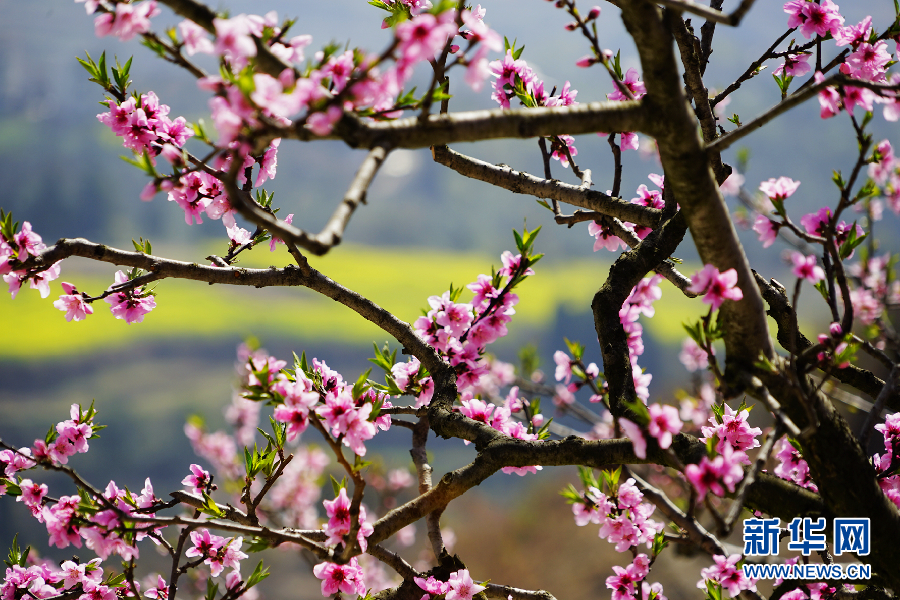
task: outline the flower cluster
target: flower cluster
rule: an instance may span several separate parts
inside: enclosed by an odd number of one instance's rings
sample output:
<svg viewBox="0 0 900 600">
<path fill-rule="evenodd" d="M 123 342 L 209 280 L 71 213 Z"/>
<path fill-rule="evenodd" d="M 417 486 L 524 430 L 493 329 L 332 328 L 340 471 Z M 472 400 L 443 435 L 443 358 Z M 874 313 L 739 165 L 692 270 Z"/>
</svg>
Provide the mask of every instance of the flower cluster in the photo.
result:
<svg viewBox="0 0 900 600">
<path fill-rule="evenodd" d="M 650 569 L 650 561 L 646 554 L 641 553 L 636 556 L 631 564 L 624 568 L 617 565 L 612 567 L 616 575 L 606 577 L 606 587 L 612 590 L 612 600 L 630 600 L 636 597 L 644 600 L 667 600 L 662 593 L 663 589 L 661 584 L 657 583 L 649 584 L 645 581 Z M 636 587 L 640 583 L 639 594 L 636 596 Z"/>
<path fill-rule="evenodd" d="M 107 100 L 108 112 L 98 114 L 97 119 L 112 130 L 117 136 L 123 138 L 123 145 L 137 154 L 147 153 L 151 161 L 165 150 L 167 158 L 182 155 L 179 150 L 194 133 L 183 117 L 177 117 L 174 121 L 169 118 L 170 107 L 160 103 L 155 93 L 151 91 L 138 97 L 132 96 L 119 103 Z M 130 6 L 125 3 L 116 6 Z"/>
<path fill-rule="evenodd" d="M 872 458 L 878 477 L 879 485 L 890 500 L 900 507 L 900 475 L 895 474 L 900 464 L 900 413 L 894 413 L 887 416 L 884 423 L 875 425 L 875 429 L 882 434 L 885 452 L 881 455 L 876 453 Z"/>
<path fill-rule="evenodd" d="M 886 70 L 892 61 L 886 40 L 879 39 L 871 26 L 871 15 L 853 26 L 844 26 L 845 18 L 839 13 L 839 7 L 830 0 L 819 2 L 808 0 L 790 0 L 783 7 L 788 16 L 788 27 L 798 28 L 805 38 L 832 36 L 837 47 L 850 46 L 849 51 L 840 66 L 840 72 L 856 80 L 879 83 L 896 81 L 888 81 Z M 832 117 L 842 110 L 852 111 L 858 105 L 871 113 L 876 102 L 885 104 L 884 115 L 887 120 L 896 121 L 900 114 L 900 98 L 895 92 L 880 96 L 866 87 L 846 86 L 839 91 L 832 88 L 826 88 L 819 93 L 819 99 L 822 119 Z M 808 54 L 789 54 L 785 62 L 775 74 L 784 73 L 785 77 L 806 75 L 811 69 L 806 63 Z M 824 75 L 817 71 L 814 76 L 816 82 L 824 81 Z"/>
<path fill-rule="evenodd" d="M 570 87 L 570 82 L 566 81 L 558 95 L 552 95 L 545 90 L 545 85 L 523 59 L 518 58 L 521 51 L 508 48 L 505 56 L 501 59 L 490 63 L 490 72 L 494 78 L 492 98 L 504 109 L 511 108 L 511 100 L 516 97 L 522 105 L 530 108 L 544 106 L 550 107 L 559 106 L 573 106 L 579 104 L 575 99 L 578 92 Z M 574 145 L 574 138 L 569 135 L 559 135 L 550 137 L 552 157 L 560 161 L 562 167 L 568 167 L 570 156 L 575 157 L 579 153 Z"/>
<path fill-rule="evenodd" d="M 21 229 L 17 233 L 12 225 L 11 216 L 0 214 L 0 220 L 4 228 L 0 231 L 0 274 L 9 287 L 9 291 L 14 299 L 24 282 L 28 281 L 31 288 L 39 290 L 42 298 L 48 297 L 50 292 L 49 282 L 58 278 L 60 274 L 60 263 L 56 263 L 49 268 L 36 273 L 32 273 L 26 270 L 14 270 L 13 265 L 17 262 L 23 262 L 31 256 L 39 256 L 47 247 L 42 241 L 42 237 L 33 231 L 30 223 L 26 221 L 21 225 Z"/>
<path fill-rule="evenodd" d="M 241 551 L 242 537 L 232 538 L 226 538 L 210 534 L 206 528 L 189 533 L 193 546 L 185 552 L 185 556 L 203 558 L 203 563 L 210 566 L 210 571 L 213 577 L 220 575 L 225 568 L 230 568 L 239 573 L 241 561 L 249 556 Z"/>
<path fill-rule="evenodd" d="M 615 252 L 620 249 L 628 249 L 627 243 L 617 237 L 611 228 L 602 222 L 592 221 L 588 227 L 589 234 L 595 238 L 593 250 L 597 251 L 602 248 Z M 641 184 L 637 189 L 638 196 L 631 199 L 631 203 L 661 210 L 665 204 L 663 198 L 664 176 L 652 173 L 647 176 L 653 184 L 660 188 L 659 190 L 650 190 L 645 184 Z M 622 223 L 626 229 L 635 233 L 640 239 L 644 239 L 650 232 L 651 228 L 637 225 L 627 222 Z"/>
<path fill-rule="evenodd" d="M 607 496 L 596 487 L 590 486 L 572 506 L 576 524 L 582 526 L 592 523 L 600 525 L 599 536 L 614 544 L 617 552 L 625 552 L 644 543 L 649 548 L 653 543 L 656 534 L 662 530 L 663 525 L 649 518 L 656 509 L 653 504 L 643 502 L 643 495 L 637 487 L 634 479 L 630 478 L 623 483 L 613 487 L 613 496 Z"/>
<path fill-rule="evenodd" d="M 101 566 L 101 559 L 97 558 L 85 563 L 78 563 L 73 560 L 66 560 L 57 566 L 51 561 L 43 561 L 27 567 L 15 563 L 6 570 L 6 576 L 0 588 L 0 597 L 7 598 L 33 597 L 38 599 L 56 597 L 65 592 L 74 596 L 82 592 L 81 597 L 103 600 L 112 600 L 116 598 L 115 588 L 102 583 L 103 570 Z"/>
<path fill-rule="evenodd" d="M 737 301 L 743 299 L 743 292 L 737 285 L 738 276 L 736 270 L 732 268 L 720 273 L 716 267 L 707 263 L 703 268 L 692 276 L 692 283 L 688 291 L 698 294 L 703 294 L 702 302 L 710 304 L 711 310 L 717 310 L 727 300 Z"/>
<path fill-rule="evenodd" d="M 341 565 L 326 562 L 313 566 L 313 572 L 316 577 L 322 580 L 321 589 L 323 596 L 328 597 L 340 592 L 346 594 L 364 596 L 366 592 L 365 576 L 355 556 L 348 564 Z"/>
<path fill-rule="evenodd" d="M 776 444 L 774 448 L 774 457 L 778 462 L 773 473 L 780 478 L 790 481 L 814 492 L 819 490 L 810 477 L 808 464 L 802 457 L 798 446 L 786 437 L 782 437 Z"/>
<path fill-rule="evenodd" d="M 727 557 L 720 555 L 713 556 L 714 565 L 701 570 L 702 579 L 696 584 L 699 589 L 707 589 L 707 581 L 718 584 L 733 597 L 737 597 L 741 591 L 747 590 L 756 591 L 756 581 L 745 577 L 742 569 L 738 564 L 743 557 L 738 554 L 734 554 Z"/>
<path fill-rule="evenodd" d="M 535 273 L 530 266 L 540 258 L 527 255 L 528 247 L 524 255 L 504 251 L 501 256 L 503 267 L 492 276 L 479 275 L 476 281 L 466 286 L 474 295 L 471 302 L 463 303 L 457 301 L 461 290 L 450 290 L 439 296 L 431 296 L 428 300 L 431 310 L 414 322 L 413 327 L 420 338 L 434 347 L 456 372 L 458 389 L 463 400 L 474 398 L 488 382 L 482 383 L 483 379 L 493 380 L 489 362 L 482 357 L 486 346 L 509 333 L 506 326 L 511 320 L 519 297 L 511 290 L 525 278 Z M 435 386 L 416 358 L 412 358 L 405 363 L 396 363 L 391 367 L 388 379 L 398 393 L 416 395 L 416 407 L 428 405 Z"/>
<path fill-rule="evenodd" d="M 324 500 L 323 502 L 328 518 L 324 530 L 328 537 L 326 541 L 326 545 L 333 546 L 345 543 L 344 537 L 350 533 L 352 528 L 351 510 L 351 503 L 346 493 L 346 488 L 342 487 L 334 501 Z M 374 532 L 372 524 L 366 521 L 366 508 L 360 504 L 358 520 L 360 526 L 357 532 L 357 540 L 361 549 L 364 553 L 367 548 L 366 538 Z"/>
<path fill-rule="evenodd" d="M 451 573 L 447 582 L 440 581 L 431 576 L 427 578 L 415 577 L 414 582 L 427 593 L 422 596 L 421 600 L 429 600 L 433 597 L 442 596 L 447 600 L 472 600 L 473 596 L 485 590 L 486 586 L 474 583 L 467 569 L 463 569 Z"/>
<path fill-rule="evenodd" d="M 143 2 L 124 3 L 114 2 L 112 7 L 108 7 L 99 0 L 74 0 L 78 2 L 85 2 L 87 13 L 91 14 L 95 12 L 102 6 L 104 11 L 94 19 L 95 34 L 99 37 L 113 35 L 123 41 L 128 41 L 137 35 L 147 33 L 150 29 L 150 18 L 160 13 L 154 0 Z"/>
<path fill-rule="evenodd" d="M 513 387 L 502 406 L 496 407 L 493 403 L 488 403 L 476 398 L 462 399 L 459 412 L 472 419 L 486 424 L 499 431 L 513 438 L 530 441 L 540 439 L 537 434 L 529 431 L 528 424 L 512 418 L 512 414 L 521 410 L 525 400 L 518 398 L 518 387 Z M 523 467 L 502 467 L 502 473 L 514 473 L 521 476 L 527 473 L 535 473 L 543 468 L 540 466 L 527 466 Z M 539 427 L 543 422 L 543 415 L 534 413 L 531 417 L 531 429 Z"/>
</svg>

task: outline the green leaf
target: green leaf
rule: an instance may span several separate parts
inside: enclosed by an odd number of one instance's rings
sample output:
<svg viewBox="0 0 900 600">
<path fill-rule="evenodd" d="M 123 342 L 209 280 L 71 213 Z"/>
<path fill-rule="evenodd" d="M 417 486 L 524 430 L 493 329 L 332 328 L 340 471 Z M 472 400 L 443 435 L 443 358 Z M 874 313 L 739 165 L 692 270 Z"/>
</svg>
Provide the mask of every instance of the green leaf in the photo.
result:
<svg viewBox="0 0 900 600">
<path fill-rule="evenodd" d="M 260 561 L 246 582 L 246 589 L 252 588 L 270 575 L 269 569 L 263 567 L 263 561 Z"/>
<path fill-rule="evenodd" d="M 573 342 L 564 337 L 564 341 L 570 353 L 575 361 L 581 360 L 583 356 L 584 349 L 584 345 L 578 342 Z"/>
<path fill-rule="evenodd" d="M 332 474 L 330 477 L 335 497 L 336 497 L 340 494 L 340 490 L 346 487 L 346 477 L 343 477 L 339 483 L 336 479 Z"/>
<path fill-rule="evenodd" d="M 850 229 L 850 233 L 846 241 L 840 247 L 840 256 L 842 260 L 847 259 L 858 246 L 868 237 L 868 232 L 860 236 L 857 235 L 856 223 L 855 220 Z"/>
<path fill-rule="evenodd" d="M 566 500 L 567 504 L 573 504 L 582 503 L 584 500 L 583 496 L 570 482 L 568 486 L 559 492 Z"/>
<path fill-rule="evenodd" d="M 205 596 L 205 600 L 215 600 L 219 585 L 214 582 L 212 578 L 208 578 L 207 581 L 207 587 Z"/>
<path fill-rule="evenodd" d="M 270 543 L 266 539 L 258 537 L 253 537 L 250 541 L 246 551 L 253 553 L 260 552 L 267 549 L 271 547 Z"/>
</svg>

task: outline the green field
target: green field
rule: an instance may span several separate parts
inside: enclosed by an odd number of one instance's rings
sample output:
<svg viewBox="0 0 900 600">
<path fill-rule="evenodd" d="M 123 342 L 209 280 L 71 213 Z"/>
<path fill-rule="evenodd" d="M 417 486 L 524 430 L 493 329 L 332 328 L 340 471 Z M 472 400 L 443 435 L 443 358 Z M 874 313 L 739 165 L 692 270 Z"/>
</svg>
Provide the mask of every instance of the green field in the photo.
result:
<svg viewBox="0 0 900 600">
<path fill-rule="evenodd" d="M 68 323 L 52 303 L 61 292 L 59 281 L 68 281 L 95 295 L 112 283 L 114 266 L 81 263 L 63 264 L 63 276 L 51 286 L 51 297 L 42 300 L 36 291 L 24 288 L 14 301 L 5 293 L 0 296 L 0 359 L 26 360 L 43 357 L 59 357 L 157 340 L 209 341 L 246 335 L 344 343 L 384 342 L 385 334 L 343 305 L 304 289 L 284 288 L 255 289 L 238 286 L 211 286 L 193 281 L 167 280 L 157 283 L 157 308 L 146 316 L 143 323 L 129 325 L 113 318 L 104 302 L 94 303 L 95 313 L 83 322 Z M 458 287 L 475 280 L 479 273 L 490 273 L 491 264 L 500 265 L 499 257 L 470 253 L 451 253 L 419 248 L 388 249 L 343 245 L 325 257 L 311 259 L 311 264 L 333 279 L 367 297 L 407 321 L 415 320 L 427 306 L 427 296 L 443 293 L 451 282 Z M 560 308 L 570 313 L 588 312 L 592 295 L 605 278 L 609 264 L 596 258 L 561 262 L 544 259 L 536 267 L 536 275 L 518 287 L 520 299 L 512 326 L 540 329 L 551 326 Z M 642 320 L 646 331 L 663 343 L 675 343 L 683 337 L 682 321 L 699 316 L 706 306 L 686 299 L 666 282 L 656 318 Z M 242 260 L 240 266 L 257 267 L 288 264 L 287 252 L 259 249 Z M 190 256 L 205 256 L 208 251 L 194 250 Z M 463 300 L 472 297 L 465 291 Z"/>
</svg>

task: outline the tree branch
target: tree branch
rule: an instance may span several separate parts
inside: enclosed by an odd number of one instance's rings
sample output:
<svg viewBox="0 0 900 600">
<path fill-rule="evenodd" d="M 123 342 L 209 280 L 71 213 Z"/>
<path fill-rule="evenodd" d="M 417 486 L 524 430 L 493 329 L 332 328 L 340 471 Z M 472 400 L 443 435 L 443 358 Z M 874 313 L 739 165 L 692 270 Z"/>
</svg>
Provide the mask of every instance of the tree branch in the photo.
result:
<svg viewBox="0 0 900 600">
<path fill-rule="evenodd" d="M 731 13 L 725 13 L 694 2 L 691 0 L 655 0 L 656 4 L 660 4 L 679 11 L 688 12 L 702 17 L 711 22 L 729 26 L 736 27 L 754 4 L 755 0 L 742 0 L 739 6 Z"/>
<path fill-rule="evenodd" d="M 574 135 L 587 133 L 635 131 L 646 132 L 645 121 L 646 111 L 640 101 L 594 102 L 562 107 L 541 107 L 510 110 L 498 109 L 430 115 L 423 124 L 417 116 L 387 121 L 369 122 L 346 112 L 330 134 L 326 136 L 317 136 L 308 129 L 299 125 L 289 128 L 271 128 L 269 136 L 309 141 L 324 139 L 341 139 L 354 148 L 371 148 L 381 143 L 389 144 L 393 148 L 420 148 L 466 141 L 509 138 L 526 138 L 564 134 Z"/>
<path fill-rule="evenodd" d="M 435 161 L 467 177 L 480 180 L 517 193 L 555 200 L 647 227 L 658 227 L 661 215 L 660 210 L 631 203 L 596 191 L 554 180 L 543 179 L 524 172 L 517 171 L 505 165 L 495 165 L 459 153 L 445 146 L 433 146 L 432 155 Z"/>
</svg>

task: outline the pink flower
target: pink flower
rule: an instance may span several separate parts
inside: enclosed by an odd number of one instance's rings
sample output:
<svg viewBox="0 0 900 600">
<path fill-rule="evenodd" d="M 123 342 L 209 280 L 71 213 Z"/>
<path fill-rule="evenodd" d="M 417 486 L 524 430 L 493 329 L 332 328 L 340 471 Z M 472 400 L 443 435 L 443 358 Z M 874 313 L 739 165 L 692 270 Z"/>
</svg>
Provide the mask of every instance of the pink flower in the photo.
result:
<svg viewBox="0 0 900 600">
<path fill-rule="evenodd" d="M 820 118 L 829 118 L 834 116 L 840 111 L 842 107 L 840 95 L 833 87 L 827 87 L 818 93 L 818 99 L 821 107 L 820 114 Z M 815 83 L 820 83 L 825 80 L 824 74 L 817 71 L 814 76 Z"/>
<path fill-rule="evenodd" d="M 686 465 L 684 473 L 686 477 L 694 486 L 701 497 L 711 491 L 722 498 L 725 494 L 725 486 L 730 492 L 734 492 L 736 483 L 742 479 L 744 473 L 740 465 L 750 461 L 743 452 L 731 450 L 731 446 L 725 445 L 724 453 L 716 457 L 711 461 L 707 456 L 703 456 L 699 465 L 693 464 Z"/>
<path fill-rule="evenodd" d="M 486 586 L 479 585 L 474 583 L 467 569 L 462 569 L 451 574 L 448 581 L 448 590 L 445 595 L 446 600 L 472 600 L 473 596 L 485 590 Z"/>
<path fill-rule="evenodd" d="M 683 425 L 679 417 L 678 410 L 672 406 L 656 404 L 649 405 L 650 421 L 647 428 L 649 434 L 657 439 L 660 448 L 665 449 L 671 445 L 673 434 L 677 434 L 681 430 Z"/>
<path fill-rule="evenodd" d="M 191 487 L 194 492 L 198 494 L 203 494 L 211 482 L 211 477 L 209 473 L 196 464 L 191 464 L 190 469 L 192 474 L 184 478 L 181 483 L 186 486 Z"/>
<path fill-rule="evenodd" d="M 798 189 L 800 182 L 796 182 L 789 178 L 780 176 L 777 180 L 772 178 L 767 181 L 760 184 L 759 189 L 769 197 L 773 201 L 782 201 L 789 197 Z"/>
<path fill-rule="evenodd" d="M 887 41 L 881 40 L 874 44 L 861 43 L 855 51 L 848 56 L 841 70 L 846 70 L 854 78 L 876 82 L 885 80 L 885 67 L 891 61 L 891 57 L 887 50 Z"/>
<path fill-rule="evenodd" d="M 733 268 L 721 273 L 712 264 L 706 264 L 703 269 L 694 275 L 689 291 L 699 294 L 704 294 L 703 302 L 711 305 L 712 310 L 717 310 L 726 299 L 737 301 L 742 300 L 743 294 L 740 288 L 736 286 L 738 277 L 735 269 Z"/>
<path fill-rule="evenodd" d="M 256 44 L 252 36 L 254 27 L 247 15 L 243 14 L 229 19 L 217 18 L 213 20 L 216 32 L 215 52 L 224 57 L 234 65 L 240 67 L 245 64 L 248 57 L 256 56 L 257 51 Z"/>
<path fill-rule="evenodd" d="M 631 93 L 635 100 L 643 97 L 646 93 L 646 88 L 643 82 L 640 81 L 640 73 L 634 68 L 630 68 L 626 73 L 622 83 Z M 607 94 L 608 100 L 615 101 L 624 101 L 629 99 L 620 89 L 619 86 L 614 84 L 614 91 Z"/>
<path fill-rule="evenodd" d="M 154 600 L 168 600 L 168 585 L 161 575 L 157 575 L 157 583 L 156 587 L 148 589 L 144 594 L 145 596 Z"/>
<path fill-rule="evenodd" d="M 363 571 L 358 564 L 357 558 L 353 557 L 348 564 L 342 565 L 331 563 L 321 563 L 313 567 L 313 572 L 316 577 L 322 580 L 321 589 L 323 596 L 330 596 L 339 592 L 350 594 L 364 595 L 366 589 Z"/>
<path fill-rule="evenodd" d="M 788 26 L 793 28 L 799 26 L 802 34 L 808 39 L 815 35 L 824 36 L 830 33 L 835 34 L 839 32 L 845 19 L 838 13 L 839 7 L 830 0 L 822 0 L 821 4 L 806 0 L 792 0 L 784 5 L 784 11 L 789 14 Z"/>
<path fill-rule="evenodd" d="M 322 136 L 326 136 L 330 134 L 335 124 L 339 121 L 343 114 L 341 107 L 332 105 L 324 112 L 317 112 L 312 114 L 307 117 L 307 126 L 315 135 Z"/>
<path fill-rule="evenodd" d="M 771 246 L 777 238 L 780 226 L 764 215 L 758 215 L 755 221 L 752 229 L 759 235 L 759 239 L 762 243 L 764 248 Z"/>
<path fill-rule="evenodd" d="M 729 445 L 733 450 L 742 451 L 758 447 L 760 443 L 757 438 L 762 432 L 760 428 L 750 427 L 747 421 L 749 414 L 749 409 L 735 411 L 726 404 L 724 410 L 721 424 L 712 416 L 708 419 L 712 427 L 703 427 L 701 440 L 706 441 L 717 435 L 719 440 L 715 449 L 722 454 Z"/>
<path fill-rule="evenodd" d="M 449 584 L 436 579 L 432 576 L 429 576 L 427 580 L 419 577 L 414 577 L 414 582 L 422 589 L 432 595 L 444 595 L 449 589 Z"/>
<path fill-rule="evenodd" d="M 433 59 L 436 53 L 444 48 L 447 42 L 456 32 L 455 22 L 444 17 L 451 11 L 449 11 L 437 16 L 427 13 L 420 14 L 407 21 L 402 22 L 396 26 L 396 36 L 399 42 L 400 64 L 411 65 L 421 61 Z"/>
<path fill-rule="evenodd" d="M 640 426 L 625 418 L 619 420 L 620 426 L 625 434 L 632 443 L 635 455 L 639 458 L 646 459 L 646 451 L 647 441 Z"/>
<path fill-rule="evenodd" d="M 742 569 L 737 568 L 737 564 L 743 557 L 739 554 L 734 554 L 727 557 L 719 555 L 712 556 L 716 564 L 702 570 L 701 574 L 704 579 L 697 583 L 698 587 L 702 589 L 706 588 L 704 580 L 708 579 L 721 584 L 723 588 L 731 597 L 737 597 L 742 590 L 751 590 L 756 591 L 755 581 L 745 577 Z"/>
<path fill-rule="evenodd" d="M 111 305 L 111 313 L 118 319 L 123 319 L 129 324 L 142 322 L 144 315 L 148 313 L 156 307 L 156 303 L 153 295 L 142 296 L 141 288 L 137 288 L 124 292 L 119 292 L 112 294 L 104 300 Z M 117 271 L 115 278 L 116 285 L 128 282 L 128 277 L 121 271 Z"/>
<path fill-rule="evenodd" d="M 185 19 L 179 23 L 178 29 L 181 34 L 188 57 L 197 53 L 210 54 L 214 52 L 213 42 L 209 39 L 207 31 L 192 21 Z"/>
<path fill-rule="evenodd" d="M 341 488 L 337 497 L 333 500 L 324 500 L 323 502 L 329 519 L 325 527 L 325 532 L 329 535 L 328 545 L 341 543 L 343 536 L 347 534 L 351 529 L 350 506 L 350 500 L 347 495 L 345 488 Z"/>
<path fill-rule="evenodd" d="M 595 237 L 595 242 L 592 250 L 595 252 L 602 248 L 615 252 L 621 248 L 623 249 L 627 248 L 627 244 L 615 235 L 612 230 L 601 224 L 591 220 L 588 225 L 588 231 L 591 236 Z"/>
<path fill-rule="evenodd" d="M 696 342 L 691 338 L 686 338 L 682 345 L 682 349 L 679 355 L 679 359 L 688 371 L 693 372 L 704 369 L 709 365 L 707 352 L 698 346 Z"/>
<path fill-rule="evenodd" d="M 816 265 L 816 255 L 804 256 L 801 252 L 794 251 L 790 256 L 794 266 L 792 270 L 793 274 L 799 278 L 805 279 L 811 283 L 815 284 L 823 280 L 825 276 L 822 268 Z"/>
<path fill-rule="evenodd" d="M 778 76 L 783 73 L 789 77 L 797 77 L 802 76 L 810 72 L 811 68 L 807 61 L 809 60 L 810 54 L 803 53 L 799 54 L 791 54 L 787 56 L 784 63 L 775 69 L 773 74 Z"/>
<path fill-rule="evenodd" d="M 67 321 L 80 321 L 85 319 L 88 314 L 93 314 L 93 308 L 84 301 L 84 296 L 78 293 L 74 285 L 63 281 L 62 286 L 65 294 L 60 296 L 58 300 L 53 303 L 54 307 L 66 312 L 65 317 Z"/>
</svg>

